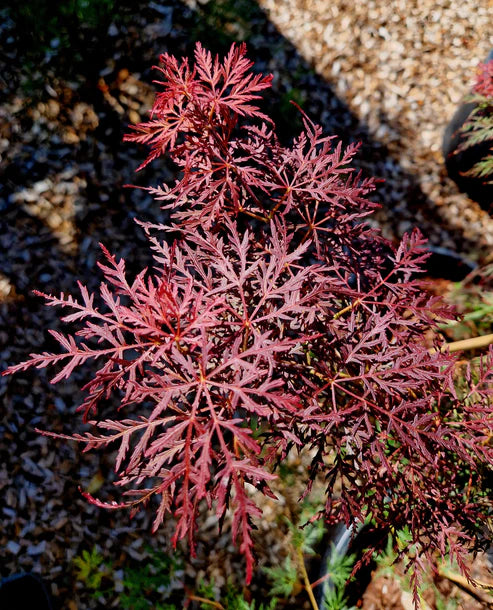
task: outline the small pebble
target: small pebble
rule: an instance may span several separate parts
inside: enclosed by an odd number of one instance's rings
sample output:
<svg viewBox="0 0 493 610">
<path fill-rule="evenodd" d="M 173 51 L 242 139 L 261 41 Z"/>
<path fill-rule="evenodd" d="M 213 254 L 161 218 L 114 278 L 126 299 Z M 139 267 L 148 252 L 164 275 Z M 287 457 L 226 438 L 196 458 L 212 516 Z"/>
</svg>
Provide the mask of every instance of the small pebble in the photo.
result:
<svg viewBox="0 0 493 610">
<path fill-rule="evenodd" d="M 35 545 L 31 545 L 27 547 L 27 554 L 30 556 L 36 556 L 45 553 L 46 549 L 46 541 L 44 540 L 39 543 L 39 544 Z"/>
<path fill-rule="evenodd" d="M 21 548 L 20 544 L 17 543 L 13 541 L 9 541 L 6 546 L 6 549 L 11 553 L 15 555 L 17 555 Z"/>
</svg>

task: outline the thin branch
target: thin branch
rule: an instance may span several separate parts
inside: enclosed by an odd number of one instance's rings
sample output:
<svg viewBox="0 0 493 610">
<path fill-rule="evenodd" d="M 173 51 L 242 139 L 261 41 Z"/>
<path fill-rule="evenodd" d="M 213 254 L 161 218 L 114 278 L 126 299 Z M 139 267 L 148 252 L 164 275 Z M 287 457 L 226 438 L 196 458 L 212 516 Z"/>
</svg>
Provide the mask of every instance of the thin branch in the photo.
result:
<svg viewBox="0 0 493 610">
<path fill-rule="evenodd" d="M 442 566 L 440 566 L 438 570 L 439 575 L 455 584 L 479 601 L 488 605 L 485 607 L 492 609 L 493 605 L 491 595 L 484 592 L 480 589 L 488 590 L 493 593 L 493 584 L 486 583 L 478 581 L 473 581 L 474 584 L 461 575 L 453 572 Z"/>
<path fill-rule="evenodd" d="M 489 334 L 481 336 L 463 340 L 461 340 L 443 344 L 439 351 L 442 352 L 449 351 L 450 353 L 459 351 L 475 349 L 486 347 L 493 343 L 493 334 Z M 438 351 L 434 347 L 428 351 L 432 354 Z"/>
<path fill-rule="evenodd" d="M 304 560 L 303 553 L 301 546 L 296 549 L 296 550 L 299 567 L 301 572 L 305 588 L 307 592 L 313 610 L 319 610 L 319 608 L 313 592 L 313 589 L 309 579 Z"/>
<path fill-rule="evenodd" d="M 207 599 L 199 596 L 194 595 L 190 595 L 189 594 L 188 599 L 193 601 L 197 601 L 201 603 L 210 605 L 211 606 L 220 610 L 225 610 L 225 609 L 220 603 L 213 601 Z"/>
<path fill-rule="evenodd" d="M 333 320 L 336 320 L 349 311 L 350 311 L 355 307 L 361 303 L 361 301 L 358 297 L 356 300 L 349 305 L 344 308 L 340 310 L 333 316 Z"/>
</svg>

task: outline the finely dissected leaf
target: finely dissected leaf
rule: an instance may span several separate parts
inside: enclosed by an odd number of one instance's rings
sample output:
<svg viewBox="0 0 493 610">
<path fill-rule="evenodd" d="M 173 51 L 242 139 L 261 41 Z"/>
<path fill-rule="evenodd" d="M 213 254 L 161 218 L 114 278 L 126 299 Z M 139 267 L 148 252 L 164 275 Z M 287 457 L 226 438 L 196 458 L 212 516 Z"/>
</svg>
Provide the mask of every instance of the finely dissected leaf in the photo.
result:
<svg viewBox="0 0 493 610">
<path fill-rule="evenodd" d="M 92 429 L 84 434 L 44 434 L 83 443 L 86 449 L 115 449 L 116 485 L 123 489 L 123 501 L 102 501 L 83 491 L 88 500 L 109 510 L 129 506 L 132 512 L 153 503 L 155 531 L 169 514 L 176 522 L 174 541 L 187 537 L 192 553 L 200 503 L 215 511 L 221 525 L 228 516 L 233 537 L 246 559 L 247 582 L 252 578 L 254 559 L 254 524 L 262 513 L 249 494 L 250 485 L 272 498 L 273 467 L 293 447 L 311 448 L 310 478 L 323 473 L 327 486 L 325 520 L 353 524 L 371 522 L 386 533 L 409 527 L 410 541 L 393 546 L 409 556 L 416 590 L 425 559 L 449 553 L 467 574 L 465 551 L 485 544 L 480 529 L 493 509 L 489 469 L 493 463 L 493 347 L 477 367 L 466 367 L 460 385 L 457 381 L 457 357 L 442 350 L 438 324 L 456 315 L 414 279 L 426 260 L 425 239 L 415 230 L 395 248 L 364 221 L 377 205 L 366 198 L 376 181 L 362 178 L 350 168 L 358 145 L 344 148 L 303 114 L 304 129 L 289 148 L 280 145 L 269 119 L 256 106 L 260 92 L 270 86 L 270 78 L 251 74 L 244 46 L 234 46 L 222 61 L 197 45 L 194 64 L 162 55 L 162 82 L 148 122 L 134 126 L 126 139 L 151 146 L 143 166 L 162 154 L 169 154 L 182 173 L 176 183 L 148 189 L 170 212 L 170 225 L 140 223 L 148 236 L 154 265 L 129 279 L 124 263 L 103 247 L 102 280 L 98 296 L 79 283 L 80 297 L 43 295 L 48 305 L 63 308 L 62 320 L 79 328 L 73 333 L 50 332 L 62 352 L 34 354 L 4 373 L 52 366 L 59 368 L 52 381 L 58 383 L 92 360 L 92 375 L 83 388 L 87 395 L 79 407 Z M 167 243 L 171 230 L 180 240 Z M 370 558 L 378 543 L 361 560 Z"/>
<path fill-rule="evenodd" d="M 85 492 L 89 500 L 107 508 L 145 504 L 155 495 L 162 497 L 153 528 L 157 528 L 168 511 L 177 517 L 177 538 L 191 535 L 199 500 L 216 501 L 219 517 L 230 507 L 233 512 L 232 533 L 246 557 L 250 579 L 253 565 L 251 523 L 261 514 L 246 492 L 245 483 L 264 487 L 274 476 L 264 469 L 261 443 L 253 437 L 248 422 L 254 417 L 271 425 L 280 441 L 291 438 L 290 423 L 301 407 L 297 394 L 286 391 L 278 365 L 283 354 L 289 354 L 307 338 L 301 329 L 291 324 L 296 315 L 308 310 L 317 288 L 311 286 L 310 268 L 289 269 L 303 255 L 304 247 L 292 253 L 275 242 L 268 261 L 253 251 L 253 260 L 249 260 L 250 242 L 247 233 L 242 239 L 232 224 L 227 244 L 210 234 L 197 234 L 195 244 L 171 249 L 154 241 L 158 264 L 154 274 L 139 274 L 132 283 L 126 279 L 124 264 L 104 250 L 108 265 L 100 265 L 108 282 L 101 285 L 102 309 L 95 308 L 93 300 L 81 286 L 83 302 L 63 295 L 59 298 L 44 295 L 50 304 L 77 310 L 76 320 L 86 324 L 73 336 L 52 333 L 66 351 L 62 354 L 42 354 L 11 370 L 69 361 L 53 381 L 61 380 L 86 360 L 106 358 L 104 363 L 85 387 L 90 396 L 82 405 L 85 415 L 97 413 L 97 403 L 117 390 L 121 392 L 121 405 L 152 405 L 145 417 L 90 422 L 102 432 L 71 436 L 91 448 L 118 445 L 115 469 L 130 498 L 126 503 L 101 503 Z M 277 319 L 282 320 L 283 328 L 276 327 Z"/>
<path fill-rule="evenodd" d="M 470 177 L 480 179 L 487 178 L 493 175 L 493 155 L 488 155 L 478 162 L 464 174 Z M 487 184 L 491 184 L 493 182 L 489 181 Z"/>
<path fill-rule="evenodd" d="M 477 70 L 477 76 L 475 84 L 473 89 L 475 93 L 488 99 L 493 99 L 493 59 L 485 63 L 480 63 Z"/>
<path fill-rule="evenodd" d="M 287 557 L 281 565 L 270 567 L 264 567 L 263 570 L 267 575 L 272 584 L 271 585 L 270 594 L 273 596 L 279 595 L 283 598 L 288 598 L 292 595 L 293 590 L 299 579 L 296 565 L 291 562 L 291 558 Z"/>
</svg>

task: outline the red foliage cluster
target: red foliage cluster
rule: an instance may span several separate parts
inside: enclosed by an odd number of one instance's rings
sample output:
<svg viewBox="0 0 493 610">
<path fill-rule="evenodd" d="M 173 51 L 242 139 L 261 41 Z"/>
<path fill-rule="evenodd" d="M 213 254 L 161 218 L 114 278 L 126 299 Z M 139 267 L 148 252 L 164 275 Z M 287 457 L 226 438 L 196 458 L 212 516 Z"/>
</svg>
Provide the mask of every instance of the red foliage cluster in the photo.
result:
<svg viewBox="0 0 493 610">
<path fill-rule="evenodd" d="M 485 63 L 480 63 L 477 70 L 476 81 L 473 90 L 475 93 L 491 100 L 493 100 L 493 59 Z"/>
<path fill-rule="evenodd" d="M 413 538 L 409 548 L 415 567 L 437 550 L 462 562 L 463 553 L 477 542 L 479 527 L 492 509 L 487 470 L 492 461 L 493 410 L 492 403 L 493 352 L 484 358 L 480 370 L 468 371 L 460 392 L 454 385 L 455 356 L 427 346 L 423 336 L 452 314 L 434 297 L 429 297 L 414 277 L 426 258 L 423 239 L 416 230 L 395 249 L 363 221 L 375 206 L 365 197 L 374 187 L 374 180 L 362 180 L 349 166 L 358 146 L 341 147 L 304 116 L 305 130 L 290 147 L 280 146 L 269 119 L 255 105 L 259 92 L 269 86 L 270 79 L 252 75 L 244 46 L 234 46 L 222 62 L 197 45 L 194 68 L 167 55 L 162 56 L 163 91 L 157 95 L 150 121 L 136 126 L 126 139 L 151 145 L 151 153 L 143 165 L 167 152 L 182 171 L 176 184 L 149 189 L 171 214 L 171 225 L 145 225 L 156 266 L 129 281 L 124 264 L 105 250 L 99 309 L 85 287 L 80 284 L 81 298 L 44 295 L 49 304 L 73 311 L 62 319 L 83 324 L 74 335 L 53 334 L 65 351 L 57 354 L 43 353 L 11 368 L 6 373 L 61 363 L 65 365 L 52 381 L 57 383 L 90 358 L 102 364 L 85 388 L 89 395 L 79 408 L 100 432 L 72 435 L 89 449 L 119 444 L 116 468 L 127 501 L 120 503 L 91 502 L 111 508 L 156 503 L 155 529 L 169 512 L 176 519 L 175 541 L 187 536 L 193 549 L 194 525 L 200 501 L 214 507 L 220 521 L 228 508 L 233 514 L 233 535 L 246 557 L 249 582 L 254 561 L 251 528 L 260 511 L 249 496 L 247 483 L 267 494 L 274 467 L 292 446 L 312 448 L 311 478 L 323 471 L 327 482 L 326 520 L 356 523 L 371 519 L 375 526 L 393 533 L 407 525 Z M 113 419 L 98 419 L 98 405 L 111 395 L 121 399 Z M 170 228 L 182 237 L 170 245 L 165 238 Z"/>
</svg>

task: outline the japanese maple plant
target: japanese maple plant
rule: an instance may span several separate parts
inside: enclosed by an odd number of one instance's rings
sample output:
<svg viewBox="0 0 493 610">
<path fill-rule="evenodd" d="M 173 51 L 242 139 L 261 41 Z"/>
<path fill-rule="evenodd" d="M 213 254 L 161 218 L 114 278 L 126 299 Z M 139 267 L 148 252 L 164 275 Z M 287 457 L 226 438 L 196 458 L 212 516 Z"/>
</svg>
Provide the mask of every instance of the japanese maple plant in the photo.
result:
<svg viewBox="0 0 493 610">
<path fill-rule="evenodd" d="M 464 367 L 457 385 L 457 357 L 444 344 L 437 325 L 455 315 L 436 297 L 430 296 L 416 278 L 426 260 L 425 241 L 416 229 L 395 247 L 364 221 L 377 205 L 366 197 L 375 187 L 374 179 L 362 179 L 350 166 L 359 145 L 341 146 L 303 113 L 304 130 L 289 147 L 279 144 L 272 121 L 257 106 L 261 91 L 271 86 L 271 76 L 253 75 L 244 45 L 232 47 L 225 58 L 214 58 L 197 43 L 194 65 L 164 53 L 159 69 L 162 78 L 149 121 L 133 126 L 125 140 L 148 145 L 151 152 L 141 167 L 167 153 L 180 170 L 176 182 L 147 189 L 168 213 L 163 224 L 141 223 L 153 252 L 154 267 L 129 278 L 123 261 L 103 247 L 103 277 L 97 297 L 79 283 L 80 297 L 43 295 L 48 304 L 67 311 L 61 319 L 79 327 L 72 335 L 50 331 L 62 348 L 60 352 L 36 354 L 4 372 L 10 375 L 32 367 L 61 366 L 51 382 L 58 383 L 91 359 L 100 366 L 83 389 L 87 394 L 78 409 L 93 430 L 71 436 L 42 432 L 58 438 L 75 439 L 90 449 L 118 447 L 115 484 L 124 489 L 121 501 L 107 503 L 83 493 L 90 502 L 105 508 L 130 507 L 133 512 L 144 506 L 155 509 L 154 531 L 169 514 L 176 524 L 174 542 L 187 537 L 193 554 L 198 508 L 205 502 L 221 522 L 230 514 L 231 534 L 246 559 L 246 582 L 252 579 L 255 541 L 251 531 L 262 514 L 251 492 L 252 486 L 269 497 L 277 466 L 294 447 L 311 450 L 310 481 L 323 474 L 326 482 L 326 505 L 320 518 L 349 525 L 367 522 L 393 536 L 407 525 L 413 540 L 406 549 L 417 581 L 424 560 L 449 554 L 466 574 L 465 553 L 484 543 L 482 527 L 492 511 L 489 472 L 493 459 L 493 411 L 492 407 L 493 351 L 486 352 L 478 367 Z M 98 413 L 111 397 L 116 398 L 114 415 L 106 420 Z"/>
</svg>

